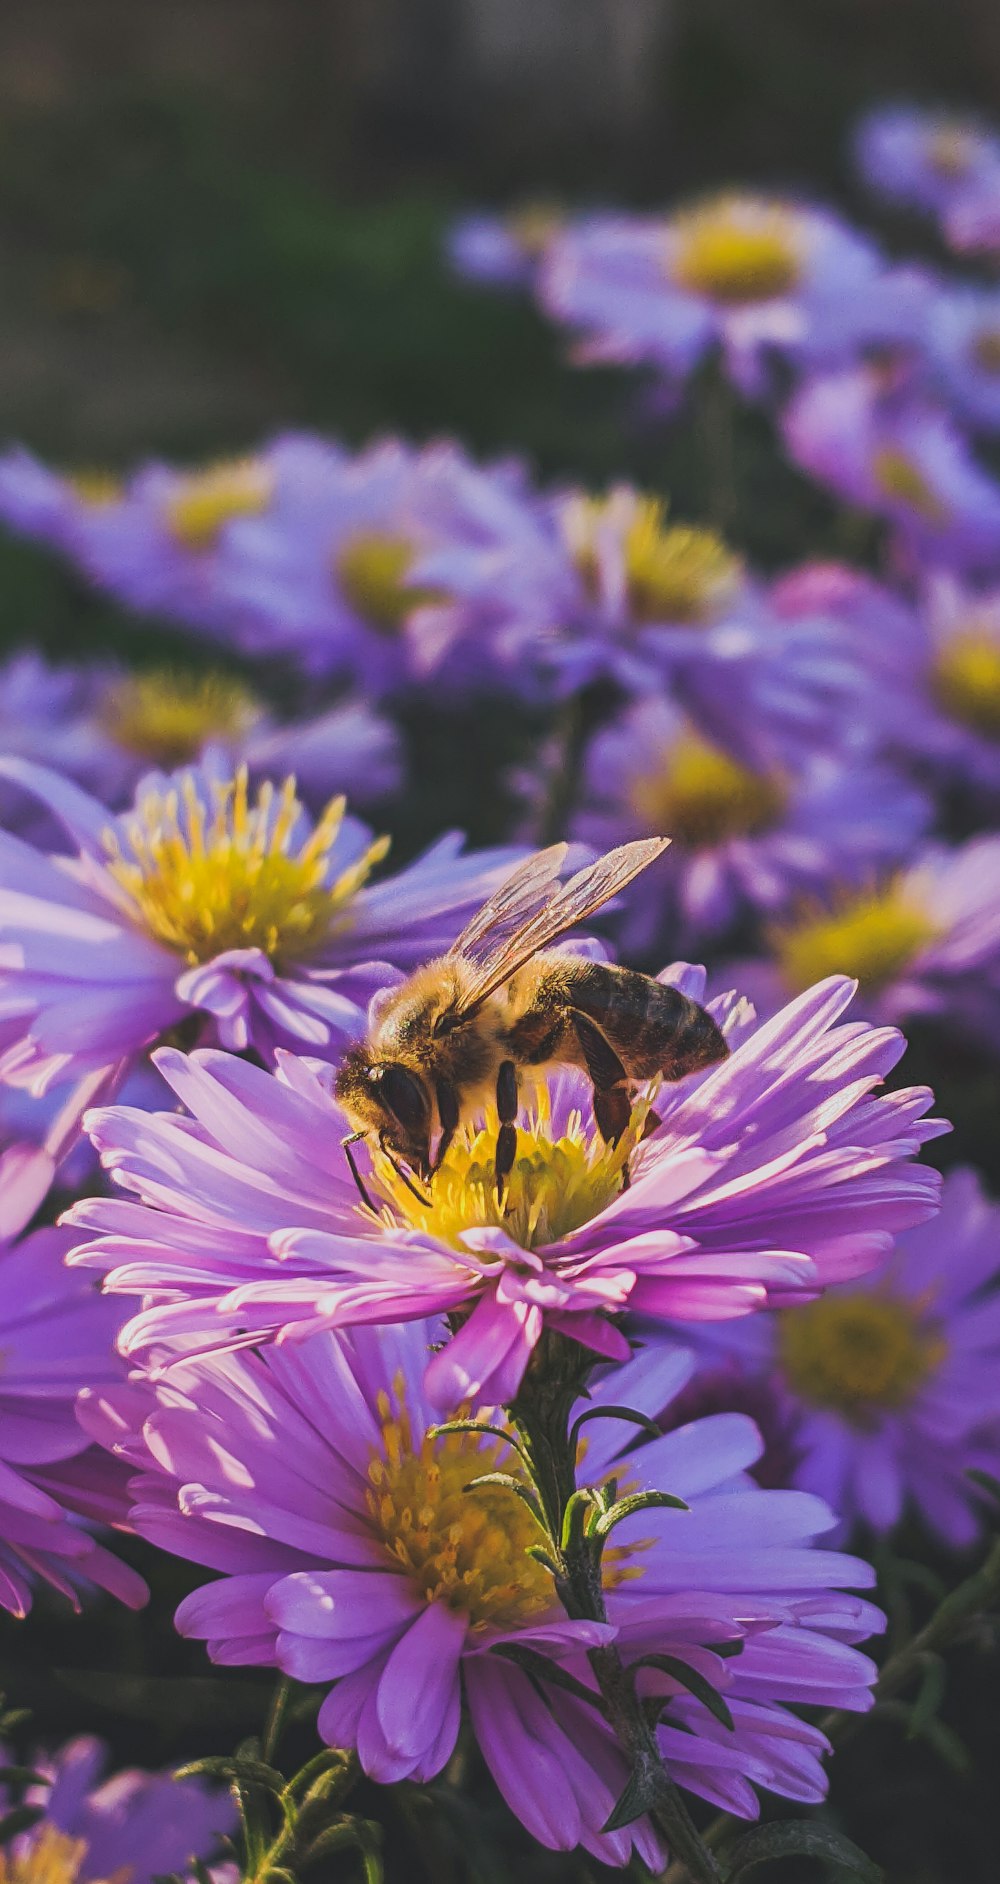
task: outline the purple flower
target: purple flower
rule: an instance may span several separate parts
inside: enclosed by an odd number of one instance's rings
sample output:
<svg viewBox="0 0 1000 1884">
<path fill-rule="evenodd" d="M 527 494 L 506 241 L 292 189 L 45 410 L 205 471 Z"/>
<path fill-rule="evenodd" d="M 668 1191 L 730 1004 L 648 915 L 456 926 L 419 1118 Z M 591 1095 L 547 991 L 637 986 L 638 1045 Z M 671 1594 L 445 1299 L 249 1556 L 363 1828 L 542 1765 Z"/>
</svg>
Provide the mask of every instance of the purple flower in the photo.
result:
<svg viewBox="0 0 1000 1884">
<path fill-rule="evenodd" d="M 748 915 L 785 913 L 802 895 L 819 893 L 829 879 L 860 882 L 905 857 L 932 820 L 930 800 L 885 767 L 852 765 L 827 754 L 784 768 L 748 768 L 723 747 L 705 741 L 666 697 L 651 696 L 635 703 L 593 741 L 587 753 L 581 808 L 573 826 L 575 834 L 602 850 L 626 838 L 669 830 L 673 848 L 655 883 L 639 879 L 618 922 L 618 939 L 626 957 L 653 951 L 669 936 L 681 948 L 717 935 Z"/>
<path fill-rule="evenodd" d="M 141 1535 L 222 1575 L 183 1601 L 176 1622 L 222 1663 L 276 1664 L 298 1680 L 333 1685 L 318 1715 L 320 1733 L 330 1744 L 355 1747 L 365 1771 L 378 1781 L 428 1780 L 445 1765 L 456 1743 L 463 1694 L 485 1759 L 513 1809 L 543 1845 L 566 1850 L 580 1844 L 606 1862 L 625 1864 L 633 1845 L 657 1869 L 665 1857 L 647 1822 L 610 1834 L 601 1829 L 627 1779 L 626 1761 L 597 1709 L 553 1687 L 543 1693 L 500 1649 L 529 1649 L 593 1686 L 585 1651 L 616 1636 L 629 1660 L 651 1652 L 673 1656 L 726 1692 L 735 1727 L 724 1739 L 707 1709 L 672 1678 L 650 1672 L 639 1680 L 666 1703 L 660 1746 L 678 1782 L 749 1817 L 757 1813 L 754 1783 L 802 1800 L 824 1796 L 823 1735 L 785 1710 L 788 1701 L 866 1708 L 873 1666 L 848 1645 L 882 1626 L 873 1606 L 840 1590 L 873 1582 L 869 1565 L 811 1546 L 833 1521 L 822 1501 L 787 1492 L 765 1493 L 746 1475 L 762 1443 L 751 1422 L 733 1415 L 682 1430 L 617 1459 L 622 1427 L 591 1422 L 584 1451 L 585 1483 L 626 1475 L 629 1489 L 668 1487 L 690 1507 L 625 1519 L 604 1562 L 608 1623 L 569 1620 L 558 1605 L 550 1573 L 525 1553 L 538 1536 L 529 1513 L 506 1489 L 468 1482 L 499 1468 L 521 1477 L 518 1459 L 502 1438 L 434 1433 L 434 1410 L 421 1385 L 432 1326 L 416 1325 L 316 1337 L 296 1347 L 182 1364 L 164 1381 L 88 1398 L 83 1415 L 94 1434 L 139 1468 L 132 1521 Z M 657 1357 L 654 1383 L 645 1357 L 605 1378 L 585 1405 L 668 1397 L 689 1371 L 685 1354 Z"/>
<path fill-rule="evenodd" d="M 174 1335 L 207 1349 L 340 1326 L 460 1313 L 461 1328 L 430 1364 L 428 1386 L 435 1403 L 510 1399 L 545 1325 L 601 1353 L 624 1359 L 628 1348 L 613 1319 L 622 1309 L 679 1319 L 722 1319 L 865 1270 L 885 1256 L 892 1233 L 935 1209 L 938 1174 L 909 1162 L 921 1143 L 947 1127 L 923 1117 L 932 1096 L 923 1088 L 876 1097 L 874 1091 L 904 1049 L 900 1035 L 839 1020 L 853 993 L 850 982 L 832 978 L 795 1001 L 763 1028 L 732 995 L 710 1004 L 734 1051 L 724 1064 L 656 1093 L 657 1127 L 642 1100 L 617 1148 L 604 1145 L 592 1123 L 587 1085 L 579 1075 L 561 1072 L 526 1096 L 517 1159 L 501 1203 L 495 1185 L 496 1118 L 457 1133 L 424 1198 L 377 1149 L 364 1176 L 379 1210 L 360 1208 L 339 1147 L 346 1122 L 330 1098 L 332 1070 L 282 1055 L 277 1078 L 223 1053 L 160 1051 L 155 1062 L 192 1117 L 111 1108 L 89 1116 L 88 1127 L 114 1182 L 141 1200 L 84 1199 L 65 1220 L 95 1233 L 74 1258 L 107 1272 L 106 1287 L 144 1296 L 147 1306 L 122 1334 L 123 1347 L 134 1352 Z M 664 974 L 699 999 L 704 972 L 678 969 Z"/>
<path fill-rule="evenodd" d="M 394 876 L 367 882 L 388 847 L 333 800 L 315 825 L 295 797 L 293 779 L 250 792 L 245 766 L 232 775 L 216 765 L 146 776 L 132 810 L 117 816 L 52 771 L 18 760 L 0 760 L 0 775 L 20 783 L 61 820 L 79 852 L 72 860 L 42 855 L 11 834 L 1 833 L 0 1077 L 35 1092 L 106 1069 L 128 1066 L 165 1032 L 198 1015 L 204 1030 L 230 1047 L 272 1052 L 276 1042 L 293 1040 L 323 1049 L 360 1033 L 370 993 L 450 944 L 463 918 L 506 876 L 518 853 L 499 849 L 463 857 L 453 834 Z"/>
<path fill-rule="evenodd" d="M 605 680 L 639 693 L 667 686 L 706 734 L 753 762 L 771 763 L 816 742 L 844 741 L 860 712 L 857 694 L 863 682 L 856 657 L 830 622 L 779 620 L 742 563 L 712 530 L 668 522 L 663 502 L 624 485 L 597 499 L 571 489 L 534 502 L 515 490 L 486 489 L 465 481 L 456 510 L 454 486 L 437 494 L 448 515 L 430 514 L 443 546 L 420 561 L 421 577 L 445 593 L 448 602 L 424 612 L 425 630 L 434 629 L 440 673 L 465 660 L 481 660 L 485 640 L 494 663 L 525 691 L 545 699 Z M 434 487 L 428 478 L 422 500 L 429 505 Z"/>
<path fill-rule="evenodd" d="M 11 1848 L 13 1866 L 9 1874 L 28 1884 L 107 1884 L 119 1877 L 130 1884 L 151 1884 L 158 1875 L 186 1870 L 191 1861 L 211 1859 L 225 1834 L 235 1831 L 236 1810 L 224 1791 L 212 1790 L 196 1780 L 177 1781 L 169 1774 L 126 1769 L 101 1782 L 107 1751 L 97 1739 L 81 1736 L 64 1744 L 55 1754 L 37 1753 L 32 1762 L 48 1783 L 30 1788 L 29 1803 L 43 1808 L 45 1815 L 26 1831 L 18 1834 Z"/>
<path fill-rule="evenodd" d="M 14 446 L 0 456 L 0 517 L 15 530 L 32 539 L 77 556 L 89 522 L 98 511 L 120 504 L 123 492 L 117 480 L 105 473 L 61 474 L 50 469 L 21 446 Z"/>
<path fill-rule="evenodd" d="M 904 385 L 891 387 L 880 373 L 863 367 L 807 380 L 786 408 L 783 425 L 785 444 L 795 462 L 847 501 L 884 519 L 894 530 L 902 556 L 911 564 L 935 562 L 969 571 L 996 568 L 1000 533 L 1000 487 L 980 467 L 948 412 Z"/>
<path fill-rule="evenodd" d="M 771 930 L 771 961 L 726 966 L 725 974 L 737 973 L 759 1011 L 769 1014 L 836 964 L 860 983 L 859 1010 L 877 1024 L 900 1024 L 924 1018 L 955 1028 L 977 1043 L 1000 1048 L 1000 837 L 978 837 L 952 850 L 930 845 L 893 876 L 860 891 L 829 886 L 822 904 L 806 906 Z"/>
<path fill-rule="evenodd" d="M 98 1585 L 134 1608 L 146 1601 L 146 1584 L 92 1536 L 94 1524 L 123 1524 L 127 1508 L 122 1473 L 100 1449 L 90 1444 L 74 1413 L 76 1393 L 85 1384 L 100 1390 L 121 1384 L 125 1372 L 113 1346 L 121 1313 L 63 1262 L 72 1240 L 63 1229 L 45 1228 L 0 1245 L 0 1271 L 5 1305 L 0 1382 L 0 1605 L 18 1617 L 27 1614 L 40 1579 L 62 1593 L 78 1608 L 81 1594 Z M 4 1235 L 25 1216 L 24 1168 L 15 1176 L 9 1150 L 0 1166 Z"/>
<path fill-rule="evenodd" d="M 886 752 L 939 782 L 959 782 L 994 801 L 1000 793 L 1000 590 L 993 586 L 982 588 L 946 571 L 927 571 L 915 596 L 906 595 L 847 565 L 806 565 L 783 579 L 773 596 L 777 606 L 789 615 L 826 613 L 856 639 L 857 654 L 872 678 L 870 736 Z"/>
<path fill-rule="evenodd" d="M 764 391 L 766 356 L 772 350 L 801 364 L 830 366 L 850 360 L 865 346 L 912 343 L 922 297 L 916 275 L 887 271 L 876 246 L 830 213 L 766 197 L 732 193 L 663 216 L 594 215 L 566 226 L 546 247 L 539 279 L 539 294 L 547 313 L 580 333 L 579 360 L 651 365 L 670 382 L 683 382 L 710 347 L 722 347 L 730 376 L 751 396 Z"/>
<path fill-rule="evenodd" d="M 937 293 L 929 305 L 925 341 L 930 367 L 945 398 L 965 421 L 975 428 L 994 432 L 1000 425 L 1000 294 L 994 289 L 950 284 Z M 998 197 L 1000 201 L 1000 179 L 998 175 Z"/>
<path fill-rule="evenodd" d="M 458 218 L 447 231 L 446 248 L 449 261 L 456 272 L 472 281 L 502 288 L 527 288 L 533 284 L 546 249 L 559 231 L 564 220 L 563 212 L 556 203 L 543 200 L 521 202 L 503 215 L 474 212 Z"/>
<path fill-rule="evenodd" d="M 854 133 L 854 153 L 857 166 L 871 187 L 887 198 L 944 216 L 963 200 L 991 186 L 1000 190 L 1000 139 L 973 116 L 906 105 L 884 105 L 863 116 Z"/>
<path fill-rule="evenodd" d="M 885 1534 L 911 1506 L 953 1549 L 971 1545 L 981 1525 L 979 1497 L 966 1475 L 970 1466 L 1000 1474 L 1000 1299 L 994 1287 L 1000 1268 L 1000 1209 L 985 1199 L 975 1172 L 957 1169 L 945 1178 L 939 1215 L 901 1235 L 888 1264 L 856 1284 L 831 1290 L 821 1301 L 756 1318 L 751 1331 L 718 1329 L 701 1349 L 700 1372 L 690 1390 L 696 1405 L 699 1384 L 711 1387 L 721 1357 L 737 1363 L 748 1381 L 769 1392 L 782 1420 L 795 1431 L 790 1483 L 826 1498 L 849 1525 L 858 1520 Z M 713 1404 L 734 1404 L 713 1391 Z"/>
</svg>

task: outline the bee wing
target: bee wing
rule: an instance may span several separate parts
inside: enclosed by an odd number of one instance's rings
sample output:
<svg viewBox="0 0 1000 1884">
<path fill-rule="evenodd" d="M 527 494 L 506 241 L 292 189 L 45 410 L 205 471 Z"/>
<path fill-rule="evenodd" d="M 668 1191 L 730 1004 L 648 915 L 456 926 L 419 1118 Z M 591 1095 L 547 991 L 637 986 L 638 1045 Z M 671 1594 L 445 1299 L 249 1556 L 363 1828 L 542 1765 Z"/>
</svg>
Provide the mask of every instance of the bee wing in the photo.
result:
<svg viewBox="0 0 1000 1884">
<path fill-rule="evenodd" d="M 532 854 L 511 873 L 475 914 L 449 950 L 449 953 L 477 963 L 484 944 L 488 944 L 483 960 L 492 959 L 508 937 L 522 929 L 531 917 L 535 915 L 557 881 L 569 846 L 559 843 Z"/>
<path fill-rule="evenodd" d="M 482 922 L 489 904 L 469 928 L 475 931 L 476 954 L 472 955 L 479 972 L 469 978 L 454 1011 L 466 1014 L 506 981 L 534 955 L 601 908 L 662 853 L 671 840 L 658 838 L 634 842 L 615 848 L 572 877 L 514 927 L 505 926 L 493 940 L 493 924 Z M 452 952 L 469 956 L 461 937 Z M 540 852 L 530 863 L 552 856 L 552 852 Z M 504 896 L 505 884 L 497 895 Z"/>
</svg>

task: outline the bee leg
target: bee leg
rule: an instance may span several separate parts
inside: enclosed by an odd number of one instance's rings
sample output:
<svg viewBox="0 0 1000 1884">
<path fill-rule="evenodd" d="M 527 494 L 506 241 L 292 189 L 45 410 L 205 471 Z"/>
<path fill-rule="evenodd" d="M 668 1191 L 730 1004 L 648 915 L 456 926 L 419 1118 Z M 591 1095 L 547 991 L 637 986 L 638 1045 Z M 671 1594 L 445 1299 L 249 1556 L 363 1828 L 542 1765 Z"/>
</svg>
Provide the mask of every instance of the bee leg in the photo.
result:
<svg viewBox="0 0 1000 1884">
<path fill-rule="evenodd" d="M 498 1198 L 502 1198 L 504 1187 L 515 1160 L 517 1139 L 515 1122 L 518 1109 L 518 1088 L 516 1066 L 512 1060 L 503 1060 L 498 1071 L 496 1093 L 496 1102 L 500 1124 L 495 1155 L 496 1188 Z"/>
<path fill-rule="evenodd" d="M 422 1207 L 430 1208 L 432 1200 L 418 1189 L 407 1171 L 393 1153 L 385 1141 L 384 1135 L 380 1134 L 379 1141 L 380 1150 L 387 1159 L 395 1174 L 407 1190 Z"/>
<path fill-rule="evenodd" d="M 570 1011 L 570 1019 L 577 1036 L 594 1090 L 593 1101 L 595 1122 L 603 1139 L 612 1145 L 616 1145 L 629 1126 L 632 1110 L 628 1076 L 625 1067 L 601 1031 L 584 1013 L 574 1009 Z M 627 1164 L 623 1170 L 623 1188 L 628 1188 L 630 1178 Z"/>
<path fill-rule="evenodd" d="M 362 1132 L 357 1132 L 346 1137 L 341 1141 L 349 1166 L 354 1181 L 364 1205 L 370 1210 L 374 1208 L 357 1166 L 355 1158 L 351 1149 L 351 1145 L 366 1135 Z"/>
<path fill-rule="evenodd" d="M 440 1167 L 443 1162 L 459 1122 L 460 1112 L 458 1097 L 454 1087 L 446 1081 L 438 1081 L 436 1085 L 436 1095 L 441 1131 L 433 1164 L 431 1175 Z"/>
</svg>

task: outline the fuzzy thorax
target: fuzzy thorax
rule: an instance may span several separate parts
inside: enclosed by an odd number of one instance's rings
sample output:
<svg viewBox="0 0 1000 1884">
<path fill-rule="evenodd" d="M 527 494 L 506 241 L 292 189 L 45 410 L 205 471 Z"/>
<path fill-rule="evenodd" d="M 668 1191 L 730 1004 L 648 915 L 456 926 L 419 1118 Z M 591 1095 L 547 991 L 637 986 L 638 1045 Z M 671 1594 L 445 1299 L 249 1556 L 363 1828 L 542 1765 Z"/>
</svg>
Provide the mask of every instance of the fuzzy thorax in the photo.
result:
<svg viewBox="0 0 1000 1884">
<path fill-rule="evenodd" d="M 251 799 L 246 766 L 229 781 L 212 783 L 210 804 L 204 804 L 191 773 L 169 791 L 148 790 L 120 832 L 112 828 L 104 835 L 108 870 L 139 926 L 196 965 L 231 949 L 259 948 L 278 964 L 311 957 L 347 917 L 350 900 L 388 850 L 388 839 L 379 839 L 331 882 L 331 855 L 344 819 L 345 799 L 334 799 L 310 831 L 290 777 L 279 789 L 267 781 Z"/>
</svg>

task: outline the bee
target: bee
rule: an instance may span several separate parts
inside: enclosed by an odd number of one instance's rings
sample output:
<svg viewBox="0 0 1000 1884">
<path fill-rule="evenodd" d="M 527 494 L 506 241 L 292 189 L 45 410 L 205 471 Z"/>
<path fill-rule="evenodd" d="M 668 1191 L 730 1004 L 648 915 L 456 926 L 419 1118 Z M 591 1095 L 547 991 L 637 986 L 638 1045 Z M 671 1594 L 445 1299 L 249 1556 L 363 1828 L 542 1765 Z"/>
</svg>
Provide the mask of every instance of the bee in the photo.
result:
<svg viewBox="0 0 1000 1884">
<path fill-rule="evenodd" d="M 553 1063 L 582 1068 L 592 1082 L 594 1121 L 605 1142 L 616 1143 L 630 1124 L 633 1084 L 658 1076 L 672 1082 L 726 1057 L 728 1049 L 716 1022 L 695 1000 L 639 971 L 550 947 L 566 932 L 590 917 L 663 853 L 670 840 L 659 838 L 620 845 L 560 885 L 567 845 L 556 844 L 524 860 L 477 912 L 446 954 L 424 965 L 379 1002 L 366 1041 L 348 1051 L 336 1078 L 335 1095 L 354 1128 L 343 1145 L 364 1203 L 371 1205 L 349 1146 L 371 1134 L 407 1183 L 397 1159 L 429 1186 L 460 1124 L 472 1120 L 491 1099 L 500 1118 L 494 1163 L 499 1197 L 515 1161 L 520 1072 Z"/>
</svg>

